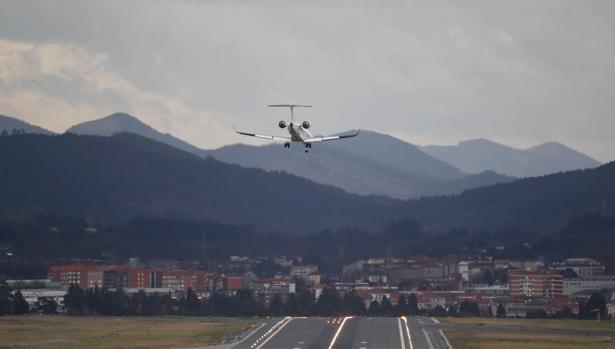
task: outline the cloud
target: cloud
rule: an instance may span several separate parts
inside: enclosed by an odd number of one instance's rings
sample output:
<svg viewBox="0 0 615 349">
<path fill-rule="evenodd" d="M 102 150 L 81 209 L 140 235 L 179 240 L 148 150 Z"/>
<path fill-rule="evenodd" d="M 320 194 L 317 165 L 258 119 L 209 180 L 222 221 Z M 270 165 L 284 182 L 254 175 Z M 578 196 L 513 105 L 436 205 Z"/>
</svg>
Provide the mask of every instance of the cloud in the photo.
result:
<svg viewBox="0 0 615 349">
<path fill-rule="evenodd" d="M 138 117 L 143 121 L 164 132 L 169 132 L 205 147 L 215 147 L 225 143 L 225 139 L 217 136 L 229 132 L 229 127 L 219 121 L 224 115 L 214 111 L 201 111 L 190 107 L 177 96 L 171 96 L 138 87 L 133 83 L 109 68 L 107 54 L 91 52 L 73 43 L 51 43 L 39 44 L 20 41 L 0 40 L 0 103 L 3 113 L 19 116 L 30 122 L 42 125 L 56 131 L 61 132 L 76 123 L 100 117 L 116 111 L 125 111 Z M 207 130 L 208 137 L 204 138 L 200 130 Z"/>
<path fill-rule="evenodd" d="M 19 63 L 8 67 L 0 63 L 1 91 L 20 89 L 61 101 L 86 114 L 89 108 L 102 112 L 73 118 L 90 119 L 118 109 L 131 112 L 158 128 L 204 146 L 242 141 L 229 129 L 230 123 L 252 131 L 278 134 L 277 121 L 288 116 L 282 111 L 266 110 L 265 104 L 291 102 L 315 104 L 316 108 L 298 115 L 311 121 L 317 133 L 335 132 L 358 126 L 401 136 L 414 143 L 453 143 L 458 140 L 483 137 L 521 147 L 556 139 L 605 161 L 613 159 L 615 67 L 615 3 L 602 1 L 554 1 L 476 2 L 330 1 L 292 2 L 275 1 L 243 2 L 155 2 L 134 0 L 119 6 L 105 2 L 84 2 L 79 7 L 79 16 L 74 16 L 74 4 L 62 2 L 0 2 L 0 33 L 14 47 L 2 59 L 12 61 L 17 55 Z M 47 74 L 34 86 L 27 86 L 27 74 Z M 28 61 L 37 68 L 24 66 Z M 57 120 L 67 126 L 72 122 Z"/>
</svg>

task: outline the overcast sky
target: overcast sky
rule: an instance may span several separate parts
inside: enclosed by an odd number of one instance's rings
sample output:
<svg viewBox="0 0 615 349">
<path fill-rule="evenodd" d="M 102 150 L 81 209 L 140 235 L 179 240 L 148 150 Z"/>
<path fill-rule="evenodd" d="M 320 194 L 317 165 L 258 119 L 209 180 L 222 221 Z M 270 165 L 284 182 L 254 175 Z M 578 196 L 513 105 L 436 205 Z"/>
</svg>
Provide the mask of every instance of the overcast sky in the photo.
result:
<svg viewBox="0 0 615 349">
<path fill-rule="evenodd" d="M 615 160 L 615 1 L 425 1 L 420 3 L 408 1 L 143 1 L 5 1 L 0 1 L 0 114 L 14 116 L 59 132 L 78 122 L 95 119 L 116 111 L 126 111 L 163 132 L 168 132 L 204 148 L 249 141 L 233 133 L 232 126 L 261 133 L 282 134 L 276 122 L 287 117 L 285 111 L 265 108 L 268 103 L 312 103 L 315 109 L 298 111 L 298 118 L 311 121 L 315 133 L 324 134 L 360 127 L 390 134 L 415 144 L 454 144 L 459 140 L 483 137 L 520 148 L 551 140 L 560 141 L 602 161 Z"/>
</svg>

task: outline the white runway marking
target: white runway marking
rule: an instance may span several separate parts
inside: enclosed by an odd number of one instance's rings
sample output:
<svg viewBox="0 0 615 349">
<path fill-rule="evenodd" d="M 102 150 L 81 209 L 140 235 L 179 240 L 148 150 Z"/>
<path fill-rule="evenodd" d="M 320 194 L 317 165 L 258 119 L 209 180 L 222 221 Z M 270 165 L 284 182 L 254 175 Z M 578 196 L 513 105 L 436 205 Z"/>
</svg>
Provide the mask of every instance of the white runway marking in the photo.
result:
<svg viewBox="0 0 615 349">
<path fill-rule="evenodd" d="M 405 344 L 404 336 L 402 328 L 401 320 L 400 318 L 396 319 L 398 320 L 399 333 L 400 337 L 401 349 L 406 349 Z"/>
<path fill-rule="evenodd" d="M 432 343 L 429 335 L 425 328 L 422 329 L 424 330 L 422 330 L 425 336 L 430 349 L 434 349 L 434 347 Z"/>
<path fill-rule="evenodd" d="M 408 340 L 409 346 L 410 349 L 413 349 L 413 344 L 412 339 L 408 325 L 408 322 L 406 317 L 404 316 L 400 318 L 404 321 L 404 324 Z"/>
<path fill-rule="evenodd" d="M 238 345 L 246 340 L 254 334 L 260 329 L 264 326 L 266 325 L 266 323 L 262 323 L 259 327 L 252 331 L 246 336 L 234 345 Z"/>
<path fill-rule="evenodd" d="M 347 316 L 349 317 L 345 317 L 338 328 L 328 348 L 328 349 L 332 349 L 338 336 L 342 329 L 344 325 L 347 320 L 352 318 L 352 316 Z"/>
<path fill-rule="evenodd" d="M 442 336 L 445 341 L 445 345 L 446 344 L 448 349 L 453 349 L 453 348 L 448 339 L 445 335 L 443 331 L 442 330 L 441 328 L 439 331 L 439 332 L 441 336 Z"/>
<path fill-rule="evenodd" d="M 289 323 L 294 319 L 292 318 L 288 318 L 288 321 L 287 321 L 282 325 L 272 334 L 257 347 L 256 349 L 260 349 L 262 347 L 272 338 L 277 334 Z"/>
</svg>

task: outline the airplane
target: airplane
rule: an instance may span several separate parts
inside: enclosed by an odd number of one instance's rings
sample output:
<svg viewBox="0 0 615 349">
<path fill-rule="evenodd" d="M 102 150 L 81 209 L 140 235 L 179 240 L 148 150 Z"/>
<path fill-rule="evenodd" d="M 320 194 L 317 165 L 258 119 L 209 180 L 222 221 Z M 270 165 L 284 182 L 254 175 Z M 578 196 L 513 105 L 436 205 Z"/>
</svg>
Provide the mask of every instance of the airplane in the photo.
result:
<svg viewBox="0 0 615 349">
<path fill-rule="evenodd" d="M 278 126 L 283 129 L 287 129 L 290 137 L 283 137 L 257 134 L 248 132 L 243 132 L 236 129 L 234 130 L 239 134 L 254 137 L 284 142 L 284 148 L 290 148 L 291 142 L 294 142 L 303 144 L 305 148 L 305 153 L 308 153 L 308 149 L 311 149 L 312 143 L 317 142 L 336 140 L 350 138 L 357 136 L 360 132 L 360 129 L 353 133 L 335 136 L 315 137 L 308 131 L 311 125 L 308 121 L 304 121 L 301 123 L 295 123 L 294 116 L 294 108 L 311 108 L 311 105 L 287 104 L 274 104 L 267 107 L 285 107 L 290 108 L 290 116 L 291 120 L 288 123 L 284 120 L 279 121 Z"/>
</svg>

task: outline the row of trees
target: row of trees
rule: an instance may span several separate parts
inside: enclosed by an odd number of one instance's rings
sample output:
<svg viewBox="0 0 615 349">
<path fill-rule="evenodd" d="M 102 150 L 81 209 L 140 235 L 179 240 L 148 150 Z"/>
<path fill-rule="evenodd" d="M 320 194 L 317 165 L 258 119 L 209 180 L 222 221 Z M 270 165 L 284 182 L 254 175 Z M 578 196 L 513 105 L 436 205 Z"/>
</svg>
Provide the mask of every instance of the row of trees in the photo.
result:
<svg viewBox="0 0 615 349">
<path fill-rule="evenodd" d="M 19 315 L 28 313 L 30 309 L 29 305 L 24 298 L 21 292 L 17 290 L 13 295 L 10 291 L 10 289 L 6 282 L 0 282 L 0 315 Z"/>
<path fill-rule="evenodd" d="M 0 136 L 10 136 L 27 134 L 23 128 L 21 129 L 17 129 L 13 128 L 11 132 L 9 133 L 7 129 L 2 130 L 2 132 L 0 132 Z"/>
<path fill-rule="evenodd" d="M 75 315 L 99 314 L 106 315 L 174 315 L 205 316 L 209 315 L 222 316 L 338 316 L 342 315 L 379 316 L 424 315 L 439 316 L 480 316 L 478 304 L 465 300 L 458 307 L 452 306 L 447 309 L 438 306 L 431 311 L 419 310 L 416 295 L 401 295 L 395 306 L 385 295 L 380 301 L 374 300 L 366 307 L 363 299 L 353 290 L 341 294 L 334 289 L 329 287 L 324 289 L 317 300 L 313 292 L 305 288 L 300 288 L 297 293 L 291 294 L 286 297 L 276 294 L 265 304 L 257 300 L 251 290 L 237 290 L 234 296 L 216 292 L 207 300 L 200 300 L 192 289 L 189 289 L 185 296 L 174 300 L 170 295 L 148 294 L 142 291 L 129 297 L 122 290 L 112 291 L 101 289 L 82 289 L 77 286 L 71 286 L 65 298 L 65 306 L 68 314 Z"/>
<path fill-rule="evenodd" d="M 266 306 L 255 298 L 251 290 L 238 290 L 232 295 L 214 293 L 207 301 L 199 299 L 193 290 L 189 289 L 185 296 L 175 300 L 168 294 L 147 294 L 142 290 L 132 295 L 126 295 L 122 289 L 113 291 L 97 288 L 83 289 L 73 284 L 63 299 L 66 312 L 71 315 L 139 315 L 143 316 L 172 315 L 205 316 L 209 315 L 226 316 L 333 316 L 345 315 L 378 316 L 424 315 L 443 317 L 476 316 L 481 315 L 478 303 L 465 300 L 457 306 L 452 305 L 447 308 L 437 306 L 430 310 L 419 310 L 415 294 L 402 295 L 395 306 L 385 297 L 379 302 L 374 300 L 366 307 L 363 299 L 353 289 L 341 295 L 333 288 L 325 288 L 317 301 L 313 292 L 303 287 L 285 299 L 279 294 L 275 294 Z M 57 312 L 58 306 L 52 299 L 41 299 L 32 310 L 19 290 L 12 294 L 6 282 L 1 282 L 0 287 L 0 315 L 19 315 L 32 312 L 52 314 Z M 579 319 L 607 318 L 607 303 L 605 297 L 597 291 L 587 301 L 579 303 Z M 572 318 L 576 316 L 568 306 L 553 315 L 549 315 L 542 309 L 527 311 L 527 318 Z M 496 309 L 496 314 L 488 314 L 500 318 L 506 317 L 506 308 L 500 303 Z"/>
<path fill-rule="evenodd" d="M 315 300 L 314 293 L 306 289 L 301 290 L 284 298 L 279 294 L 275 294 L 266 306 L 255 298 L 252 290 L 238 290 L 232 295 L 221 293 L 215 293 L 206 301 L 198 298 L 196 293 L 191 288 L 187 291 L 186 295 L 178 299 L 173 299 L 170 295 L 148 294 L 142 291 L 130 296 L 119 290 L 112 291 L 104 289 L 83 289 L 73 284 L 69 289 L 64 299 L 64 305 L 67 313 L 71 315 L 174 315 L 205 316 L 209 315 L 222 316 L 281 316 L 285 315 L 294 316 L 329 316 L 348 315 L 381 316 L 415 315 L 419 313 L 416 297 L 413 293 L 408 297 L 402 296 L 397 305 L 393 306 L 385 296 L 381 302 L 374 301 L 366 308 L 362 299 L 354 290 L 340 295 L 334 288 L 325 288 L 319 298 Z"/>
</svg>

